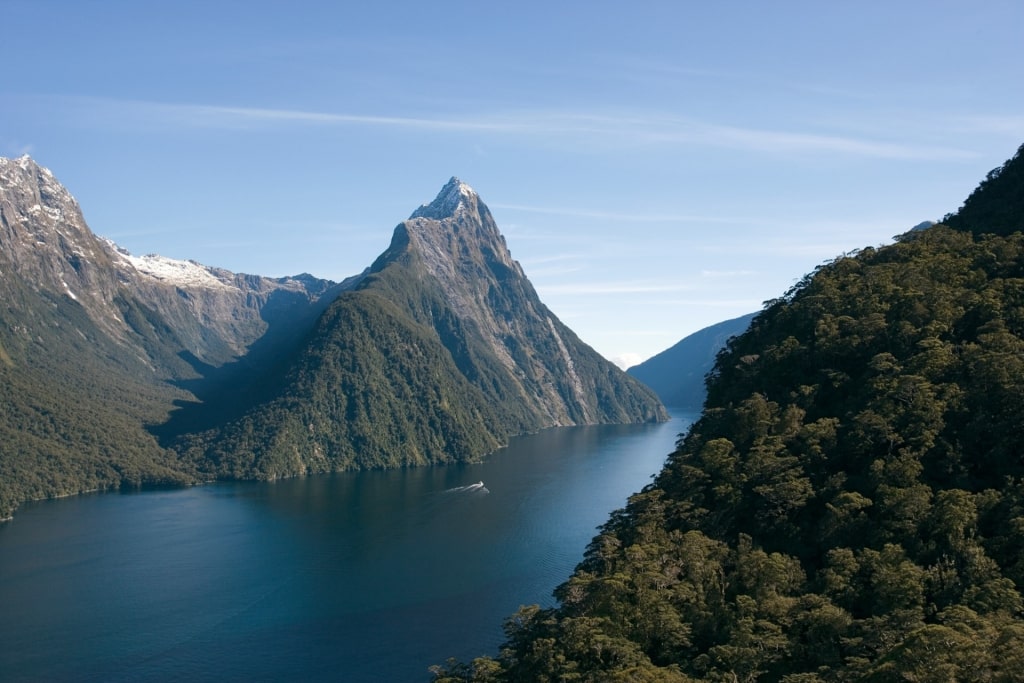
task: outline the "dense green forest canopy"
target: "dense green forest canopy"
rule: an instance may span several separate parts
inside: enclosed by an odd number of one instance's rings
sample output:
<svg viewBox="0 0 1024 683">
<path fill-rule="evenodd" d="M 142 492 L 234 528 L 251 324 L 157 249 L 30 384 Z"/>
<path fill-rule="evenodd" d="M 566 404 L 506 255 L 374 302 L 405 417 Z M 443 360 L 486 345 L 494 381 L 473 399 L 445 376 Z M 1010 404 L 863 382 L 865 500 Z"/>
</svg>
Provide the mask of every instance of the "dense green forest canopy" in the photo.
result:
<svg viewBox="0 0 1024 683">
<path fill-rule="evenodd" d="M 655 481 L 603 526 L 573 576 L 556 590 L 557 608 L 525 607 L 506 622 L 507 642 L 499 655 L 435 667 L 441 681 L 882 681 L 1020 680 L 1024 667 L 1024 443 L 1024 235 L 1012 226 L 1022 226 L 1023 156 L 1019 154 L 990 176 L 948 223 L 900 237 L 894 244 L 841 256 L 810 274 L 781 298 L 768 302 L 747 333 L 732 340 L 717 359 L 702 417 L 682 440 Z"/>
<path fill-rule="evenodd" d="M 137 358 L 128 355 L 96 327 L 79 305 L 65 296 L 50 297 L 11 278 L 0 279 L 0 389 L 0 519 L 8 518 L 23 501 L 76 494 L 85 491 L 149 485 L 181 485 L 195 481 L 196 473 L 185 468 L 173 452 L 161 447 L 145 427 L 165 420 L 174 403 L 188 395 L 170 385 L 156 385 L 144 380 L 150 370 Z"/>
<path fill-rule="evenodd" d="M 1002 166 L 991 171 L 980 185 L 967 199 L 959 210 L 943 219 L 943 223 L 957 229 L 969 231 L 975 234 L 996 234 L 1006 236 L 1018 231 L 1024 230 L 1024 145 L 1022 145 L 1014 156 Z"/>
</svg>

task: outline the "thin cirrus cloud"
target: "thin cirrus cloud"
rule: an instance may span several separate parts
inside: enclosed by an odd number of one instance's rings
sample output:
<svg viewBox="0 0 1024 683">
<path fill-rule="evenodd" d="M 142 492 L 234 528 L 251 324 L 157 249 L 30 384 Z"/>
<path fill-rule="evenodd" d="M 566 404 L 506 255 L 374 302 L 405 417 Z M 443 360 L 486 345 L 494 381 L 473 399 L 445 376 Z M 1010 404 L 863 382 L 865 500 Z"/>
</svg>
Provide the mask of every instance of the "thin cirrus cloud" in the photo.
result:
<svg viewBox="0 0 1024 683">
<path fill-rule="evenodd" d="M 744 277 L 758 275 L 757 271 L 751 270 L 700 270 L 700 276 L 707 278 L 725 278 Z"/>
<path fill-rule="evenodd" d="M 573 253 L 539 257 L 534 256 L 521 262 L 522 267 L 534 277 L 550 277 L 578 272 L 584 269 L 583 262 L 589 255 Z"/>
<path fill-rule="evenodd" d="M 694 288 L 688 285 L 670 284 L 654 284 L 639 282 L 602 282 L 600 283 L 583 283 L 544 285 L 543 289 L 546 293 L 578 295 L 602 295 L 652 293 L 666 293 L 690 291 Z"/>
<path fill-rule="evenodd" d="M 495 203 L 487 205 L 494 209 L 580 218 L 640 223 L 680 223 L 684 222 L 705 223 L 745 223 L 750 221 L 740 219 L 717 216 L 710 216 L 679 214 L 650 214 L 610 212 L 560 207 L 550 207 L 516 204 Z"/>
<path fill-rule="evenodd" d="M 771 130 L 718 124 L 679 117 L 646 113 L 610 114 L 556 111 L 519 111 L 507 114 L 466 117 L 400 116 L 310 111 L 290 109 L 170 103 L 88 97 L 65 97 L 58 98 L 66 107 L 99 114 L 106 123 L 130 122 L 153 125 L 224 128 L 241 130 L 276 125 L 365 126 L 400 129 L 544 136 L 582 136 L 588 139 L 613 140 L 635 144 L 658 144 L 695 145 L 759 151 L 772 154 L 793 153 L 840 154 L 863 157 L 915 160 L 961 159 L 974 157 L 974 153 L 951 147 L 894 143 L 842 135 Z"/>
<path fill-rule="evenodd" d="M 960 120 L 959 124 L 964 131 L 975 133 L 980 132 L 1008 136 L 1017 139 L 1024 137 L 1024 116 L 1016 115 L 986 115 L 982 116 L 965 117 Z"/>
</svg>

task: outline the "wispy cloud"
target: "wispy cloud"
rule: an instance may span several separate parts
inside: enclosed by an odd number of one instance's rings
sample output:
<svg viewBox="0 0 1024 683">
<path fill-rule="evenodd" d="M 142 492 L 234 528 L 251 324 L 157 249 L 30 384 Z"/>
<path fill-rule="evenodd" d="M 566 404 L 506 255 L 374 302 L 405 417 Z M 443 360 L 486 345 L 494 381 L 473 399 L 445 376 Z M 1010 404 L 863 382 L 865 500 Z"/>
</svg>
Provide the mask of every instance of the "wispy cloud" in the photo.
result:
<svg viewBox="0 0 1024 683">
<path fill-rule="evenodd" d="M 629 54 L 616 54 L 605 57 L 604 73 L 610 73 L 622 79 L 658 87 L 662 89 L 676 87 L 682 82 L 707 82 L 717 84 L 728 82 L 750 93 L 760 90 L 785 90 L 858 100 L 877 99 L 876 93 L 809 82 L 769 79 L 764 72 L 746 70 L 742 71 L 706 68 L 639 58 Z"/>
<path fill-rule="evenodd" d="M 395 128 L 445 130 L 514 132 L 529 128 L 524 122 L 449 118 L 430 118 L 310 111 L 290 109 L 171 103 L 81 97 L 67 98 L 82 107 L 98 109 L 137 121 L 178 126 L 247 129 L 259 126 L 302 125 L 341 126 L 374 126 Z"/>
<path fill-rule="evenodd" d="M 586 255 L 582 253 L 564 253 L 562 254 L 553 254 L 533 257 L 529 259 L 528 263 L 533 266 L 542 265 L 547 265 L 557 263 L 573 262 L 585 257 Z"/>
<path fill-rule="evenodd" d="M 776 153 L 835 153 L 856 156 L 890 159 L 919 160 L 960 159 L 976 157 L 975 153 L 955 148 L 926 145 L 910 145 L 837 135 L 799 133 L 708 124 L 694 124 L 691 130 L 669 131 L 664 134 L 667 140 L 699 142 L 696 136 L 712 145 Z"/>
<path fill-rule="evenodd" d="M 662 301 L 658 303 L 663 305 L 667 304 L 714 308 L 746 309 L 750 311 L 760 310 L 763 306 L 764 300 L 757 300 L 749 298 L 741 299 L 697 299 L 687 298 Z"/>
<path fill-rule="evenodd" d="M 546 293 L 576 295 L 604 295 L 650 293 L 664 293 L 689 291 L 694 288 L 688 285 L 672 284 L 655 284 L 639 282 L 604 282 L 600 283 L 579 283 L 537 286 Z"/>
<path fill-rule="evenodd" d="M 890 159 L 923 160 L 972 158 L 975 153 L 952 147 L 893 143 L 865 137 L 733 126 L 652 112 L 538 111 L 527 110 L 460 116 L 409 116 L 185 103 L 167 103 L 87 97 L 58 97 L 64 107 L 90 111 L 100 115 L 97 119 L 113 125 L 125 122 L 180 127 L 207 127 L 243 130 L 281 125 L 368 127 L 415 130 L 555 137 L 564 144 L 583 137 L 589 144 L 610 143 L 720 147 L 776 154 L 833 154 Z"/>
<path fill-rule="evenodd" d="M 574 253 L 539 257 L 532 257 L 521 262 L 522 266 L 531 278 L 545 278 L 559 276 L 579 272 L 584 269 L 583 262 L 587 255 Z"/>
<path fill-rule="evenodd" d="M 640 363 L 645 359 L 643 355 L 638 353 L 627 352 L 625 353 L 618 354 L 608 359 L 619 367 L 619 368 L 624 370 Z"/>
<path fill-rule="evenodd" d="M 680 214 L 654 214 L 613 212 L 599 211 L 575 208 L 534 206 L 530 205 L 496 203 L 487 206 L 501 210 L 571 217 L 613 221 L 649 223 L 675 223 L 684 222 L 715 223 L 745 223 L 750 221 L 742 219 L 735 219 L 726 217 Z"/>
<path fill-rule="evenodd" d="M 962 124 L 964 129 L 973 132 L 981 132 L 1002 135 L 1007 135 L 1016 139 L 1024 138 L 1024 116 L 1016 115 L 986 115 L 982 116 L 965 117 Z"/>
<path fill-rule="evenodd" d="M 744 243 L 715 244 L 709 241 L 690 245 L 692 250 L 708 254 L 755 255 L 785 257 L 807 257 L 830 258 L 843 253 L 851 248 L 850 244 L 838 243 L 807 243 L 775 242 L 767 240 L 759 242 L 754 240 Z"/>
<path fill-rule="evenodd" d="M 703 270 L 699 272 L 702 277 L 711 278 L 723 278 L 744 277 L 758 274 L 757 272 L 752 270 Z"/>
<path fill-rule="evenodd" d="M 537 267 L 526 264 L 523 265 L 525 271 L 530 278 L 536 281 L 542 280 L 548 278 L 553 278 L 580 272 L 586 269 L 580 265 L 573 266 L 569 265 L 559 266 L 545 266 Z"/>
</svg>

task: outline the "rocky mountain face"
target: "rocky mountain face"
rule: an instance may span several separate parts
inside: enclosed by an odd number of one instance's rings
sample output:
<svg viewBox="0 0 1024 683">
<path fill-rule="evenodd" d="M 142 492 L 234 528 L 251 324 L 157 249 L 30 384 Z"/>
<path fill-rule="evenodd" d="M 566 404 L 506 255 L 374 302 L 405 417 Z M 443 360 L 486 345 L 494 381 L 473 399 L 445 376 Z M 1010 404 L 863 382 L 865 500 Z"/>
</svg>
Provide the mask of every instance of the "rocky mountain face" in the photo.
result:
<svg viewBox="0 0 1024 683">
<path fill-rule="evenodd" d="M 453 177 L 432 203 L 422 206 L 396 228 L 390 246 L 350 290 L 342 293 L 322 315 L 303 349 L 297 352 L 263 396 L 267 398 L 239 417 L 202 432 L 183 435 L 174 446 L 195 462 L 215 463 L 217 476 L 269 478 L 358 467 L 395 467 L 478 458 L 505 443 L 513 435 L 559 425 L 666 420 L 666 413 L 654 394 L 584 344 L 544 306 L 507 247 L 487 207 L 470 187 Z"/>
<path fill-rule="evenodd" d="M 275 279 L 233 273 L 195 263 L 154 256 L 135 257 L 112 242 L 94 235 L 86 224 L 77 201 L 50 173 L 27 156 L 12 160 L 0 158 L 0 270 L 6 283 L 15 278 L 35 291 L 64 296 L 80 305 L 95 326 L 129 353 L 152 365 L 157 375 L 188 373 L 172 360 L 176 354 L 186 354 L 204 363 L 218 365 L 243 354 L 278 318 L 299 315 L 301 307 L 309 307 L 323 295 L 339 291 L 337 284 L 307 276 Z"/>
<path fill-rule="evenodd" d="M 543 305 L 518 262 L 514 261 L 486 205 L 468 185 L 452 177 L 432 203 L 422 206 L 396 228 L 391 247 L 374 267 L 382 271 L 392 264 L 415 271 L 416 264 L 424 271 L 413 276 L 430 280 L 437 286 L 454 316 L 470 325 L 465 334 L 476 337 L 482 349 L 510 376 L 517 399 L 530 404 L 545 426 L 659 419 L 660 414 L 649 406 L 639 414 L 612 401 L 622 378 L 595 352 L 584 344 Z M 426 325 L 434 322 L 433 317 L 418 317 Z"/>
<path fill-rule="evenodd" d="M 90 312 L 90 316 L 112 333 L 117 334 L 122 326 L 110 323 L 118 318 L 112 303 L 118 288 L 111 259 L 104 246 L 88 229 L 76 201 L 48 170 L 40 167 L 27 156 L 16 160 L 0 159 L 0 242 L 3 246 L 0 256 L 6 280 L 15 276 L 28 283 L 35 289 L 59 292 L 78 302 Z"/>
<path fill-rule="evenodd" d="M 309 330 L 332 295 L 345 286 L 305 276 L 278 280 L 235 274 L 197 264 L 156 257 L 134 257 L 90 231 L 74 198 L 47 169 L 24 157 L 0 160 L 0 385 L 5 399 L 0 404 L 0 519 L 9 514 L 19 502 L 88 490 L 149 483 L 187 483 L 206 477 L 160 443 L 158 425 L 166 424 L 176 405 L 193 405 L 225 384 L 240 386 L 252 368 L 291 348 L 295 339 Z"/>
<path fill-rule="evenodd" d="M 338 284 L 305 275 L 274 280 L 156 256 L 134 256 L 90 231 L 75 200 L 50 172 L 24 157 L 0 160 L 0 384 L 11 398 L 0 411 L 0 517 L 25 500 L 146 482 L 190 482 L 220 478 L 271 478 L 362 467 L 392 467 L 478 458 L 506 443 L 509 436 L 557 425 L 664 420 L 667 416 L 655 395 L 586 346 L 545 307 L 511 255 L 489 211 L 471 188 L 453 178 L 436 198 L 397 227 L 390 247 L 363 273 Z"/>
<path fill-rule="evenodd" d="M 262 339 L 278 324 L 292 329 L 296 317 L 305 319 L 308 327 L 330 299 L 347 286 L 306 275 L 280 278 L 269 278 L 256 275 L 239 274 L 189 261 L 174 260 L 153 255 L 136 258 L 111 242 L 104 240 L 112 259 L 119 281 L 146 306 L 152 309 L 169 325 L 188 353 L 204 363 L 219 365 L 231 359 L 245 355 L 256 341 Z"/>
</svg>

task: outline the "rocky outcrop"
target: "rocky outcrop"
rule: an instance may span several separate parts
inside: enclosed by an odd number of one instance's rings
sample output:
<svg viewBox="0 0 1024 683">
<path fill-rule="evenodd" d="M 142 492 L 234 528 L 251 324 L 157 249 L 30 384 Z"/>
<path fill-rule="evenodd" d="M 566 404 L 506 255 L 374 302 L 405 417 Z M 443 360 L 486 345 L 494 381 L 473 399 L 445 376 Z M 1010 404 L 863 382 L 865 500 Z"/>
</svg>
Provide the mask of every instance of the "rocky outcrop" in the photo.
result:
<svg viewBox="0 0 1024 683">
<path fill-rule="evenodd" d="M 598 398 L 606 393 L 603 382 L 619 383 L 623 381 L 594 350 L 586 345 L 543 304 L 519 263 L 514 260 L 487 206 L 470 186 L 453 176 L 431 203 L 422 206 L 396 229 L 391 249 L 384 259 L 419 259 L 429 277 L 439 286 L 456 317 L 473 323 L 465 329 L 478 335 L 484 346 L 506 369 L 520 399 L 538 412 L 545 426 L 660 419 L 656 412 L 639 415 L 622 412 L 610 402 L 603 406 Z"/>
<path fill-rule="evenodd" d="M 106 245 L 88 229 L 77 202 L 48 170 L 37 165 L 31 158 L 25 156 L 14 160 L 0 158 L 0 268 L 5 279 L 16 278 L 36 291 L 47 291 L 68 297 L 83 307 L 99 327 L 115 338 L 124 339 L 127 328 L 114 302 L 120 289 L 119 275 Z"/>
<path fill-rule="evenodd" d="M 26 156 L 16 159 L 0 159 L 0 272 L 6 271 L 35 288 L 67 297 L 81 305 L 98 328 L 134 353 L 142 345 L 150 348 L 141 354 L 154 356 L 153 346 L 167 330 L 173 332 L 175 350 L 208 365 L 220 365 L 242 355 L 276 323 L 302 319 L 309 325 L 330 299 L 347 286 L 307 276 L 274 279 L 235 273 L 189 261 L 174 260 L 154 255 L 136 257 L 109 240 L 95 236 L 86 224 L 78 203 L 50 172 Z"/>
<path fill-rule="evenodd" d="M 273 279 L 153 255 L 136 256 L 91 232 L 74 197 L 47 170 L 24 157 L 0 160 L 0 382 L 13 398 L 0 412 L 0 516 L 27 499 L 116 486 L 229 478 L 271 478 L 355 468 L 406 466 L 477 459 L 519 434 L 559 425 L 658 421 L 668 417 L 655 395 L 584 344 L 545 307 L 508 249 L 488 209 L 471 188 L 453 178 L 435 199 L 396 227 L 390 247 L 363 273 L 338 284 L 306 275 Z"/>
</svg>

